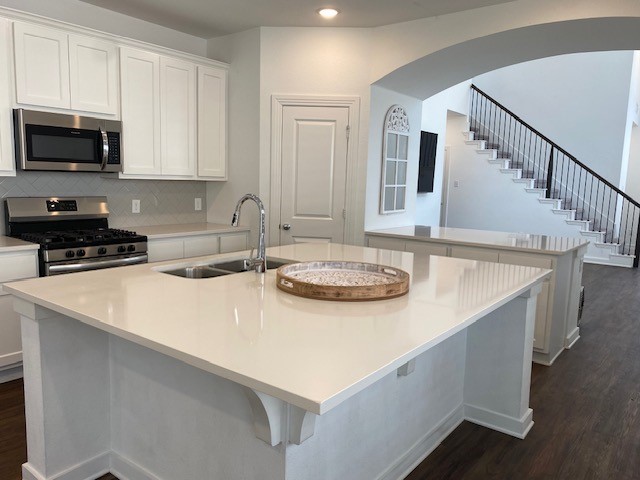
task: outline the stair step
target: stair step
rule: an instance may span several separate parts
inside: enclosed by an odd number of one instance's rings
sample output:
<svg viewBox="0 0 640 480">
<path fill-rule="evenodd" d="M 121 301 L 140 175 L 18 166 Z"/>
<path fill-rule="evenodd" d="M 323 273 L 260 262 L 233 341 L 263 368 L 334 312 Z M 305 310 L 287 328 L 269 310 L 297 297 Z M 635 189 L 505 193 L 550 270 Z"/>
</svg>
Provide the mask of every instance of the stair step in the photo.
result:
<svg viewBox="0 0 640 480">
<path fill-rule="evenodd" d="M 485 141 L 483 140 L 477 140 L 473 139 L 475 140 L 467 140 L 466 139 L 465 144 L 469 145 L 473 145 L 477 146 L 478 149 L 486 149 Z"/>
<path fill-rule="evenodd" d="M 621 245 L 617 243 L 601 242 L 594 242 L 595 246 L 599 248 L 604 248 L 609 249 L 611 250 L 611 254 L 619 254 L 620 246 Z"/>
<path fill-rule="evenodd" d="M 525 188 L 526 192 L 534 194 L 537 194 L 542 198 L 546 196 L 546 188 L 537 188 L 533 187 L 535 188 Z"/>
<path fill-rule="evenodd" d="M 589 220 L 581 220 L 576 219 L 572 220 L 566 220 L 567 224 L 580 226 L 582 230 L 590 230 L 590 225 L 591 221 Z"/>
<path fill-rule="evenodd" d="M 539 198 L 538 201 L 543 204 L 549 204 L 553 206 L 553 208 L 558 210 L 561 209 L 561 200 L 557 199 L 547 198 Z"/>
<path fill-rule="evenodd" d="M 609 255 L 610 261 L 616 265 L 624 266 L 632 269 L 635 255 L 615 254 L 613 253 Z"/>
<path fill-rule="evenodd" d="M 589 237 L 594 238 L 599 238 L 601 243 L 606 232 L 597 231 L 593 231 L 589 230 L 591 231 L 580 231 L 581 236 Z"/>
<path fill-rule="evenodd" d="M 493 149 L 477 149 L 477 153 L 481 154 L 485 154 L 489 155 L 492 159 L 496 159 L 497 157 L 497 150 Z"/>
<path fill-rule="evenodd" d="M 521 183 L 526 185 L 528 186 L 524 188 L 533 188 L 535 187 L 534 182 L 535 182 L 534 179 L 524 178 L 519 178 L 515 179 L 511 179 L 516 183 Z"/>
<path fill-rule="evenodd" d="M 552 213 L 559 215 L 566 215 L 568 218 L 568 220 L 575 220 L 575 210 L 556 209 L 552 209 Z"/>
<path fill-rule="evenodd" d="M 501 165 L 501 168 L 505 168 L 505 169 L 509 168 L 509 163 L 508 159 L 502 159 L 496 158 L 498 159 L 488 159 L 488 161 L 489 163 L 494 164 Z"/>
<path fill-rule="evenodd" d="M 522 176 L 522 170 L 518 169 L 504 168 L 500 168 L 501 173 L 510 174 L 514 175 L 514 179 L 520 179 Z"/>
</svg>

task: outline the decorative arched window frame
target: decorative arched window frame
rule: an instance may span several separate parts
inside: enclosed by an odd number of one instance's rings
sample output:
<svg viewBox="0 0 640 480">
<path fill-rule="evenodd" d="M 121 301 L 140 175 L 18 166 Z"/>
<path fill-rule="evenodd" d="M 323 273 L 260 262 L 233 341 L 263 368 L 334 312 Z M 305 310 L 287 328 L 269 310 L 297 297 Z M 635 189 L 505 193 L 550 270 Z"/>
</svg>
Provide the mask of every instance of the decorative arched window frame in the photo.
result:
<svg viewBox="0 0 640 480">
<path fill-rule="evenodd" d="M 388 111 L 385 118 L 383 137 L 382 168 L 381 179 L 380 214 L 387 214 L 403 212 L 406 210 L 406 194 L 408 159 L 408 149 L 410 130 L 408 115 L 403 107 L 399 105 L 393 105 Z"/>
</svg>

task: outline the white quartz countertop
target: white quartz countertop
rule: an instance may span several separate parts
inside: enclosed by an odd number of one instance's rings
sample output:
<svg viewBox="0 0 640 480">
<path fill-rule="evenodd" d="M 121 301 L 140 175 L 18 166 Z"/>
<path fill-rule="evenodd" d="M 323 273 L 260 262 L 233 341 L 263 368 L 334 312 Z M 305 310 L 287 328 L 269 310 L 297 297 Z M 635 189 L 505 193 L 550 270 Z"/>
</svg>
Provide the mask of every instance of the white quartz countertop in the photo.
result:
<svg viewBox="0 0 640 480">
<path fill-rule="evenodd" d="M 248 227 L 233 227 L 229 224 L 203 223 L 193 223 L 189 224 L 176 224 L 148 226 L 138 226 L 128 227 L 127 229 L 146 236 L 150 239 L 190 236 L 190 235 L 215 234 L 242 232 L 246 232 L 250 230 Z"/>
<path fill-rule="evenodd" d="M 370 235 L 383 236 L 410 240 L 447 243 L 454 243 L 464 245 L 484 247 L 494 247 L 507 250 L 526 251 L 557 255 L 561 255 L 573 250 L 585 247 L 590 243 L 585 239 L 520 233 L 512 233 L 470 229 L 443 227 L 436 227 L 415 225 L 367 231 L 366 234 Z"/>
<path fill-rule="evenodd" d="M 298 260 L 349 260 L 384 264 L 404 269 L 411 274 L 411 286 L 408 295 L 389 300 L 358 302 L 321 301 L 297 297 L 277 289 L 275 271 L 259 274 L 248 272 L 206 279 L 188 279 L 161 273 L 175 265 L 205 264 L 218 259 L 240 257 L 238 253 L 99 270 L 6 283 L 5 290 L 19 297 L 243 385 L 273 396 L 316 414 L 324 413 L 404 364 L 540 282 L 550 271 L 536 268 L 432 256 L 415 256 L 411 253 L 333 244 L 298 244 L 267 249 L 268 256 Z"/>
<path fill-rule="evenodd" d="M 0 236 L 0 253 L 15 251 L 28 250 L 39 250 L 39 245 L 34 243 L 23 241 L 12 237 L 4 236 Z"/>
</svg>

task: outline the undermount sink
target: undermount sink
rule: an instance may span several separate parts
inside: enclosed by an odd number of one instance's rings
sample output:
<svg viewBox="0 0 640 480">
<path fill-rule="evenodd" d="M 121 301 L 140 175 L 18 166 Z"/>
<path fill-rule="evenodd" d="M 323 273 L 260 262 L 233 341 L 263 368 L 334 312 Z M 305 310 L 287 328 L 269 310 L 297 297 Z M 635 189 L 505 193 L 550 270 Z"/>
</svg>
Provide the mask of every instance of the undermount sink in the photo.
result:
<svg viewBox="0 0 640 480">
<path fill-rule="evenodd" d="M 227 275 L 234 272 L 219 270 L 215 269 L 207 265 L 201 266 L 192 266 L 175 269 L 162 272 L 168 274 L 181 277 L 194 279 L 209 278 Z"/>
<path fill-rule="evenodd" d="M 236 273 L 253 270 L 253 268 L 248 263 L 248 259 L 236 259 L 234 260 L 223 261 L 210 264 L 209 266 L 216 269 L 224 270 Z M 267 269 L 274 269 L 287 264 L 295 263 L 295 261 L 282 259 L 274 259 L 267 257 L 266 261 Z"/>
<path fill-rule="evenodd" d="M 188 266 L 169 270 L 159 270 L 163 273 L 180 277 L 194 279 L 210 278 L 248 271 L 253 270 L 248 264 L 247 259 L 234 259 L 232 260 L 222 261 L 207 265 Z M 274 269 L 284 265 L 294 263 L 296 261 L 277 258 L 267 258 L 267 269 Z"/>
</svg>

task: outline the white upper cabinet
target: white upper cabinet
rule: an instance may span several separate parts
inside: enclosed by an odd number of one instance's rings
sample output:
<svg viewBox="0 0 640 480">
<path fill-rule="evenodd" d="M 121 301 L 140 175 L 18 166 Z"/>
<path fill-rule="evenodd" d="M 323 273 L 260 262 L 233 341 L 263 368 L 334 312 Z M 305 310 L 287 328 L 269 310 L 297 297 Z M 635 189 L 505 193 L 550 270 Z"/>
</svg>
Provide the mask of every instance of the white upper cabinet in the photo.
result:
<svg viewBox="0 0 640 480">
<path fill-rule="evenodd" d="M 71 109 L 76 110 L 116 115 L 118 111 L 118 50 L 115 44 L 88 37 L 76 35 L 69 35 L 69 57 L 70 75 Z"/>
<path fill-rule="evenodd" d="M 123 156 L 124 174 L 145 175 L 161 174 L 160 151 L 160 79 L 159 70 L 160 64 L 158 55 L 144 51 L 122 47 L 120 51 L 121 97 L 121 112 L 123 131 L 123 144 L 122 148 Z"/>
<path fill-rule="evenodd" d="M 195 172 L 196 150 L 196 115 L 195 66 L 189 62 L 167 57 L 160 57 L 160 64 L 161 79 L 160 84 L 161 138 L 161 170 L 163 175 L 182 175 L 193 176 Z"/>
<path fill-rule="evenodd" d="M 12 103 L 10 69 L 11 55 L 11 38 L 10 23 L 5 19 L 0 19 L 0 176 L 12 176 L 16 174 L 14 156 L 13 152 L 12 129 Z"/>
<path fill-rule="evenodd" d="M 117 46 L 113 43 L 80 35 L 70 34 L 64 31 L 20 22 L 14 22 L 14 47 L 17 103 L 21 104 L 70 109 L 75 111 L 117 115 L 118 101 L 118 77 Z"/>
<path fill-rule="evenodd" d="M 14 26 L 14 42 L 17 103 L 70 109 L 68 36 L 65 32 L 44 27 L 16 22 Z"/>
<path fill-rule="evenodd" d="M 209 67 L 198 66 L 198 177 L 205 179 L 227 180 L 226 128 L 226 99 L 227 73 L 225 69 Z"/>
</svg>

